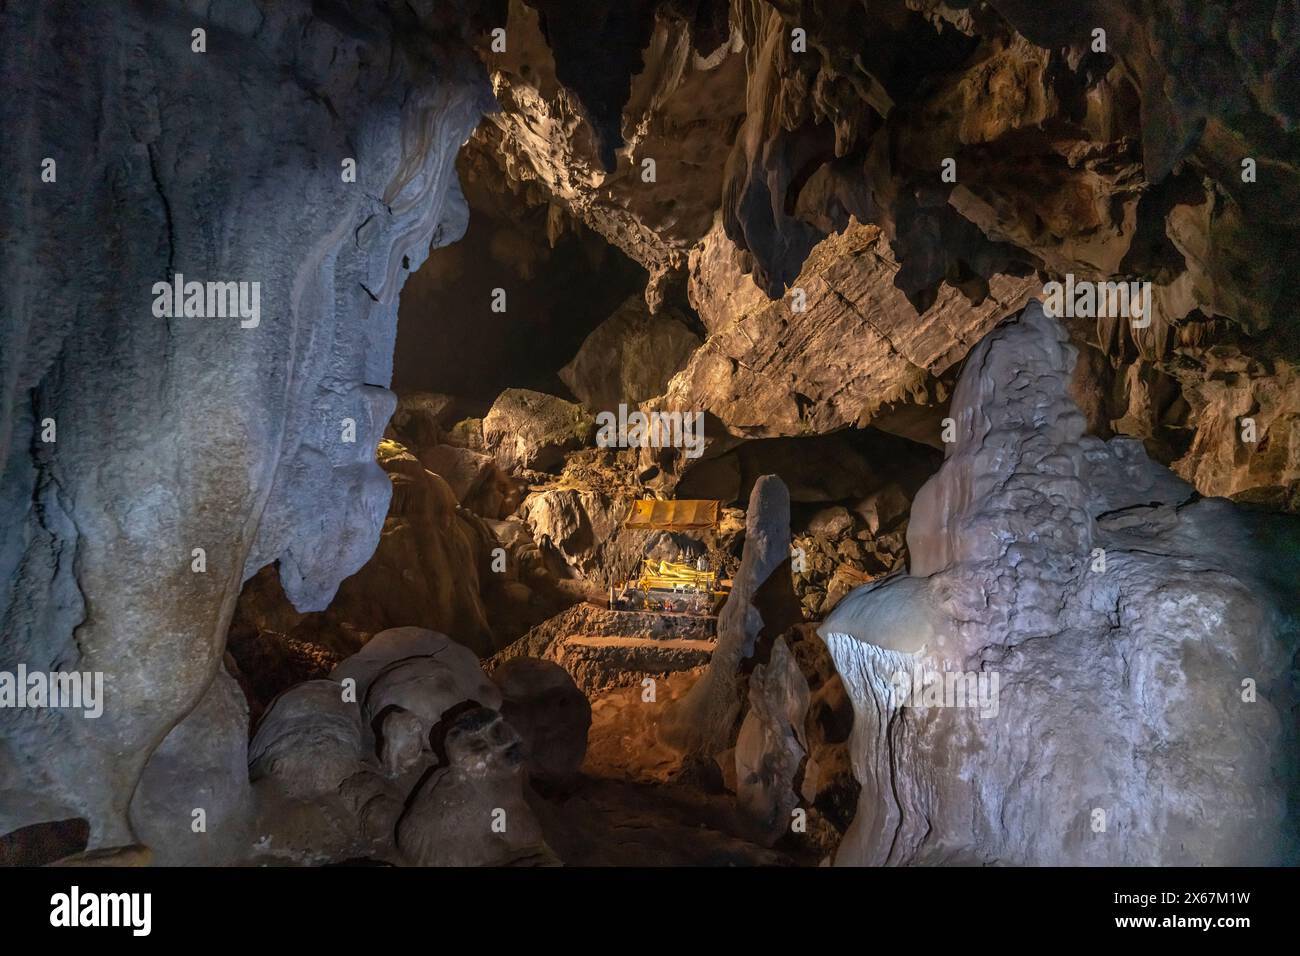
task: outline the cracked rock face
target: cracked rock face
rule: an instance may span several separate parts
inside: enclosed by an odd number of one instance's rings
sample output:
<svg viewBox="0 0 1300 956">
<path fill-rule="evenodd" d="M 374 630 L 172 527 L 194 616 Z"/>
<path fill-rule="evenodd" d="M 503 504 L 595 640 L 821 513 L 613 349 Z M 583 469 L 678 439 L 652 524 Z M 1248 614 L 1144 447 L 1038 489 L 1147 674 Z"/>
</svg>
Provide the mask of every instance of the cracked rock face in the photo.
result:
<svg viewBox="0 0 1300 956">
<path fill-rule="evenodd" d="M 862 791 L 857 814 L 835 860 L 850 864 L 982 863 L 1183 865 L 1284 862 L 1295 852 L 1284 824 L 1288 775 L 1285 754 L 1293 744 L 1286 670 L 1298 638 L 1277 609 L 1260 567 L 1266 562 L 1231 503 L 1200 497 L 1128 439 L 1100 440 L 1083 434 L 1084 418 L 1066 391 L 1075 355 L 1060 326 L 1032 302 L 1016 319 L 995 329 L 972 353 L 953 399 L 958 435 L 941 470 L 916 497 L 908 530 L 911 572 L 850 593 L 819 628 L 854 701 L 853 760 Z M 947 687 L 944 671 L 962 678 L 962 696 L 925 690 Z"/>
<path fill-rule="evenodd" d="M 700 3 L 700 19 L 652 1 L 579 7 L 559 2 L 510 0 L 506 27 L 509 39 L 505 53 L 483 53 L 500 106 L 476 136 L 477 145 L 499 163 L 509 181 L 531 189 L 535 202 L 553 206 L 559 215 L 579 219 L 652 273 L 646 300 L 656 312 L 666 297 L 666 286 L 685 266 L 690 247 L 708 231 L 721 193 L 723 170 L 744 105 L 735 94 L 744 86 L 744 65 L 739 41 L 718 4 Z M 654 162 L 653 174 L 647 173 L 646 159 Z"/>
<path fill-rule="evenodd" d="M 670 384 L 664 404 L 683 409 L 703 409 L 722 422 L 730 434 L 752 438 L 824 433 L 869 423 L 882 406 L 895 401 L 924 398 L 932 382 L 961 360 L 974 342 L 1008 312 L 1024 302 L 1033 285 L 1027 280 L 998 276 L 981 306 L 974 307 L 957 291 L 946 287 L 926 313 L 919 315 L 896 285 L 898 265 L 879 227 L 855 225 L 816 247 L 797 281 L 803 297 L 788 296 L 714 322 L 708 340 Z"/>
<path fill-rule="evenodd" d="M 710 439 L 818 433 L 867 422 L 932 442 L 956 365 L 995 322 L 1052 279 L 1152 282 L 1151 323 L 1129 330 L 1103 318 L 1070 323 L 1073 343 L 1101 349 L 1112 365 L 1104 385 L 1113 405 L 1102 429 L 1144 438 L 1152 454 L 1206 494 L 1233 494 L 1292 508 L 1295 496 L 1295 288 L 1300 171 L 1294 147 L 1297 42 L 1292 5 L 1271 0 L 1227 11 L 1197 0 L 1091 4 L 999 2 L 957 7 L 927 0 L 802 4 L 791 0 L 629 4 L 583 21 L 553 2 L 514 0 L 507 9 L 508 52 L 483 54 L 501 107 L 471 144 L 479 168 L 556 221 L 580 220 L 650 270 L 646 299 L 654 312 L 687 298 L 710 334 L 669 390 L 669 406 L 710 411 Z M 1238 438 L 1242 417 L 1255 417 L 1261 438 L 1247 449 Z M 808 315 L 791 314 L 790 295 L 798 287 L 810 298 Z M 640 175 L 647 159 L 656 161 L 653 182 Z"/>
<path fill-rule="evenodd" d="M 395 401 L 388 391 L 398 290 L 429 248 L 458 238 L 466 223 L 453 160 L 488 101 L 479 68 L 454 50 L 464 42 L 433 11 L 395 3 L 392 18 L 370 5 L 345 4 L 323 19 L 304 1 L 266 7 L 231 3 L 197 19 L 178 5 L 157 18 L 140 9 L 58 3 L 7 7 L 3 31 L 28 38 L 6 58 L 4 124 L 22 148 L 19 166 L 39 172 L 42 155 L 57 160 L 57 181 L 17 173 L 6 199 L 10 235 L 0 341 L 0 488 L 0 581 L 4 581 L 1 665 L 104 673 L 104 716 L 88 721 L 67 711 L 3 711 L 0 722 L 0 832 L 42 820 L 82 817 L 91 823 L 91 847 L 134 843 L 126 808 L 150 753 L 200 700 L 216 674 L 234 598 L 243 579 L 277 561 L 286 595 L 301 610 L 319 610 L 374 550 L 391 490 L 372 453 Z M 155 282 L 204 281 L 258 283 L 257 319 L 159 315 L 152 311 Z M 295 63 L 293 83 L 255 63 Z M 192 52 L 191 28 L 207 28 L 207 52 Z M 356 159 L 356 182 L 345 181 L 345 158 Z M 57 439 L 39 438 L 50 421 Z"/>
</svg>

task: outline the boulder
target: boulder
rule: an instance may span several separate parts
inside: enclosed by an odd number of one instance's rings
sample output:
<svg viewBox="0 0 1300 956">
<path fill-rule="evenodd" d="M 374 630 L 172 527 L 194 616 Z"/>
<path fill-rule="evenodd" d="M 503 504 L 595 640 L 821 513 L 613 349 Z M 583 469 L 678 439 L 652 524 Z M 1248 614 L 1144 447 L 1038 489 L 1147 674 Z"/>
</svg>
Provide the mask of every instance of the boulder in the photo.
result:
<svg viewBox="0 0 1300 956">
<path fill-rule="evenodd" d="M 536 542 L 554 548 L 575 571 L 594 582 L 601 591 L 624 580 L 638 568 L 649 538 L 648 532 L 622 527 L 632 501 L 628 496 L 611 494 L 604 491 L 558 488 L 534 492 L 523 501 L 522 512 Z"/>
<path fill-rule="evenodd" d="M 639 686 L 648 677 L 659 679 L 675 673 L 698 670 L 709 662 L 715 648 L 714 625 L 712 618 L 644 612 L 616 611 L 582 602 L 530 629 L 523 637 L 497 654 L 490 663 L 497 666 L 520 657 L 542 658 L 560 665 L 589 700 L 617 687 Z"/>
<path fill-rule="evenodd" d="M 419 627 L 402 627 L 385 630 L 371 638 L 362 649 L 336 666 L 329 676 L 332 681 L 340 682 L 350 679 L 354 681 L 357 701 L 366 701 L 371 716 L 377 715 L 382 708 L 371 708 L 371 703 L 379 703 L 380 697 L 371 698 L 371 685 L 391 667 L 410 661 L 427 660 L 436 663 L 436 670 L 389 673 L 384 681 L 384 700 L 389 703 L 399 703 L 408 693 L 406 686 L 409 677 L 416 699 L 426 689 L 434 692 L 430 695 L 442 701 L 453 695 L 452 703 L 469 700 L 494 708 L 500 704 L 500 693 L 482 671 L 477 658 L 472 652 L 443 634 Z M 418 704 L 408 709 L 434 716 L 431 705 Z"/>
<path fill-rule="evenodd" d="M 429 392 L 408 392 L 399 396 L 389 427 L 396 440 L 419 455 L 442 442 L 447 429 L 453 424 L 459 403 L 453 396 Z"/>
<path fill-rule="evenodd" d="M 486 448 L 483 431 L 483 420 L 479 418 L 468 418 L 455 423 L 443 437 L 446 443 L 456 447 L 461 447 L 480 452 Z"/>
<path fill-rule="evenodd" d="M 500 705 L 500 692 L 482 673 L 476 662 L 448 653 L 453 645 L 447 644 L 441 654 L 407 657 L 389 663 L 372 678 L 367 687 L 362 713 L 368 726 L 375 726 L 392 710 L 409 713 L 417 718 L 426 739 L 433 728 L 442 722 L 446 714 L 465 702 L 496 708 Z"/>
<path fill-rule="evenodd" d="M 516 510 L 523 496 L 523 483 L 508 476 L 497 463 L 494 457 L 481 451 L 450 444 L 438 444 L 420 452 L 418 456 L 421 463 L 426 469 L 446 481 L 459 504 L 468 511 L 485 519 L 494 520 L 510 515 Z"/>
<path fill-rule="evenodd" d="M 433 771 L 417 790 L 397 824 L 396 845 L 407 861 L 416 866 L 488 866 L 522 862 L 547 852 L 540 826 L 524 798 L 523 749 L 519 734 L 495 711 L 487 708 L 475 708 L 460 715 L 448 731 L 444 742 L 446 763 Z"/>
<path fill-rule="evenodd" d="M 819 511 L 811 518 L 808 524 L 808 531 L 830 537 L 838 537 L 853 529 L 853 518 L 848 509 L 842 506 L 837 505 Z"/>
<path fill-rule="evenodd" d="M 681 316 L 669 309 L 651 316 L 641 295 L 628 299 L 604 322 L 588 335 L 572 361 L 559 371 L 559 376 L 585 408 L 595 413 L 609 411 L 617 415 L 620 404 L 634 410 L 641 402 L 663 393 L 669 380 L 684 364 L 701 340 L 686 324 Z"/>
<path fill-rule="evenodd" d="M 497 467 L 494 459 L 491 455 L 452 445 L 434 444 L 419 452 L 417 457 L 426 469 L 438 475 L 446 481 L 459 503 L 463 504 L 467 498 L 491 478 Z"/>
<path fill-rule="evenodd" d="M 520 734 L 524 744 L 525 764 L 531 777 L 562 786 L 572 783 L 583 763 L 592 716 L 590 703 L 563 667 L 551 661 L 527 657 L 516 657 L 505 662 L 493 671 L 492 678 L 501 690 L 501 714 Z"/>
<path fill-rule="evenodd" d="M 851 508 L 864 522 L 868 533 L 873 537 L 892 530 L 905 520 L 911 507 L 911 500 L 898 484 L 891 482 L 884 487 L 859 500 Z"/>
<path fill-rule="evenodd" d="M 345 699 L 343 688 L 333 680 L 319 680 L 300 684 L 276 698 L 263 717 L 248 749 L 248 773 L 254 785 L 261 782 L 287 797 L 305 800 L 336 793 L 340 783 L 358 771 L 365 757 L 360 710 L 356 703 Z"/>
<path fill-rule="evenodd" d="M 486 449 L 494 455 L 500 466 L 508 472 L 523 469 L 546 471 L 555 469 L 563 463 L 565 453 L 590 444 L 595 432 L 595 420 L 578 405 L 554 396 L 525 389 L 507 389 L 496 400 L 483 420 L 483 438 Z"/>
</svg>

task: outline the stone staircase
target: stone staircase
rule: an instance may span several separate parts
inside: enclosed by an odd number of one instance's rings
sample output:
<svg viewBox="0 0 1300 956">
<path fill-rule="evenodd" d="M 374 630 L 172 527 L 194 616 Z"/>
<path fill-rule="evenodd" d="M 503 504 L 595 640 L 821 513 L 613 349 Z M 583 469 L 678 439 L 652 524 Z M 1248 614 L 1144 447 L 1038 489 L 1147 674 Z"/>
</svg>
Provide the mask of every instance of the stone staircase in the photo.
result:
<svg viewBox="0 0 1300 956">
<path fill-rule="evenodd" d="M 584 602 L 531 629 L 524 637 L 498 654 L 495 661 L 523 655 L 553 660 L 565 668 L 589 699 L 614 688 L 641 684 L 646 677 L 657 677 L 702 668 L 709 663 L 716 644 L 716 618 L 679 614 L 663 614 L 640 611 L 617 611 Z"/>
</svg>

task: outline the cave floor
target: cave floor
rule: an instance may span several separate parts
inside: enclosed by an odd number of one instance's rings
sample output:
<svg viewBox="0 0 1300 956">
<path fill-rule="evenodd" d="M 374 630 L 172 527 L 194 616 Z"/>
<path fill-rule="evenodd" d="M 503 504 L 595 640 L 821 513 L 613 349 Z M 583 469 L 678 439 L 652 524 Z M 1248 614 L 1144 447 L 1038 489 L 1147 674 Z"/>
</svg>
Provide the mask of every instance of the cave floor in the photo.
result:
<svg viewBox="0 0 1300 956">
<path fill-rule="evenodd" d="M 568 792 L 537 795 L 530 801 L 545 830 L 550 847 L 567 866 L 783 866 L 815 863 L 766 847 L 750 838 L 736 810 L 735 797 L 718 787 L 708 787 L 682 772 L 674 755 L 659 743 L 653 727 L 665 704 L 681 696 L 699 674 L 683 672 L 658 681 L 656 702 L 644 702 L 640 686 L 617 688 L 596 696 L 592 703 L 593 716 L 588 753 L 580 778 Z"/>
<path fill-rule="evenodd" d="M 532 802 L 553 851 L 569 866 L 668 866 L 685 865 L 730 866 L 791 865 L 796 862 L 784 854 L 749 841 L 734 831 L 740 830 L 726 796 L 707 794 L 695 787 L 682 784 L 647 783 L 584 775 L 573 792 L 563 797 L 537 798 Z"/>
</svg>

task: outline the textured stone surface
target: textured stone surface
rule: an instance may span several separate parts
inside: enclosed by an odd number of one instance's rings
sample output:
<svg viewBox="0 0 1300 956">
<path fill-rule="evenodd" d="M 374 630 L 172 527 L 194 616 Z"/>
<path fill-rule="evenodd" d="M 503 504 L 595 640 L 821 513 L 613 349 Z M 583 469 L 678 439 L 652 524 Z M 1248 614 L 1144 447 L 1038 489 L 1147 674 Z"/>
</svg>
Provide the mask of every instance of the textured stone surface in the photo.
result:
<svg viewBox="0 0 1300 956">
<path fill-rule="evenodd" d="M 436 444 L 420 450 L 418 457 L 423 466 L 446 481 L 459 503 L 463 504 L 472 498 L 482 502 L 484 487 L 497 481 L 500 473 L 492 456 L 466 448 L 443 444 Z M 482 512 L 485 517 L 499 518 L 501 509 L 499 505 L 494 509 L 489 507 Z"/>
<path fill-rule="evenodd" d="M 454 708 L 467 701 L 495 709 L 501 705 L 500 691 L 484 676 L 475 658 L 448 640 L 435 653 L 398 659 L 388 664 L 368 683 L 362 711 L 366 723 L 372 727 L 392 708 L 412 714 L 419 720 L 425 737 Z"/>
<path fill-rule="evenodd" d="M 649 314 L 642 298 L 638 296 L 628 300 L 586 338 L 574 359 L 559 372 L 560 377 L 584 406 L 593 412 L 610 411 L 617 416 L 620 404 L 634 410 L 641 402 L 662 394 L 669 380 L 684 364 L 702 340 L 686 325 L 683 317 L 668 310 L 653 316 Z"/>
<path fill-rule="evenodd" d="M 357 771 L 365 755 L 360 711 L 356 702 L 344 699 L 343 689 L 336 681 L 320 680 L 303 683 L 279 696 L 264 715 L 248 748 L 249 775 L 254 783 L 265 780 L 280 793 L 293 798 L 306 799 L 334 793 L 341 782 Z"/>
<path fill-rule="evenodd" d="M 370 687 L 375 680 L 392 666 L 406 661 L 427 658 L 437 662 L 440 678 L 427 686 L 437 689 L 433 696 L 445 701 L 447 693 L 455 697 L 450 703 L 471 699 L 486 706 L 495 707 L 500 703 L 500 694 L 483 673 L 474 654 L 445 635 L 420 627 L 399 627 L 376 634 L 362 649 L 338 665 L 330 674 L 330 679 L 339 682 L 349 679 L 355 680 L 358 701 L 366 701 L 370 707 Z M 400 682 L 390 680 L 388 693 L 400 692 Z M 414 674 L 421 689 L 426 683 Z"/>
<path fill-rule="evenodd" d="M 570 783 L 581 767 L 586 754 L 588 734 L 592 717 L 590 704 L 564 668 L 554 662 L 525 657 L 519 657 L 505 662 L 493 671 L 491 677 L 501 690 L 501 715 L 520 733 L 525 749 L 525 763 L 531 778 L 561 785 Z"/>
<path fill-rule="evenodd" d="M 638 568 L 648 537 L 647 532 L 625 529 L 622 525 L 631 506 L 631 498 L 598 490 L 559 488 L 536 492 L 525 499 L 521 509 L 535 539 L 555 548 L 576 571 L 595 582 L 602 591 L 624 580 Z"/>
<path fill-rule="evenodd" d="M 27 38 L 5 61 L 3 124 L 16 150 L 6 150 L 4 303 L 0 337 L 0 571 L 4 669 L 58 666 L 105 673 L 104 717 L 89 722 L 64 711 L 0 713 L 0 833 L 40 820 L 82 817 L 91 822 L 91 847 L 132 844 L 127 806 L 150 753 L 202 698 L 216 671 L 240 581 L 277 560 L 287 596 L 302 609 L 319 609 L 374 550 L 390 490 L 371 453 L 394 405 L 389 382 L 398 290 L 431 246 L 456 239 L 465 225 L 452 159 L 488 102 L 480 68 L 458 53 L 465 12 L 391 4 L 344 4 L 338 17 L 320 18 L 303 0 L 266 7 L 213 7 L 212 18 L 78 3 L 23 4 L 4 9 L 3 33 Z M 244 329 L 237 318 L 157 318 L 151 312 L 153 285 L 178 273 L 197 281 L 260 282 L 260 323 Z M 191 52 L 191 28 L 208 27 L 208 53 Z M 56 183 L 38 178 L 45 155 L 58 160 Z M 357 182 L 341 180 L 343 158 L 357 158 Z M 57 442 L 39 441 L 42 420 L 57 422 Z M 206 549 L 206 573 L 191 572 L 194 548 Z M 345 418 L 355 422 L 355 443 L 344 443 Z"/>
<path fill-rule="evenodd" d="M 400 396 L 389 423 L 389 429 L 400 444 L 417 451 L 439 445 L 458 419 L 462 404 L 455 396 L 428 392 L 408 392 Z"/>
<path fill-rule="evenodd" d="M 1293 8 L 1277 0 L 1226 10 L 1200 0 L 1156 0 L 1140 5 L 1001 2 L 959 9 L 930 0 L 808 5 L 785 0 L 703 5 L 685 17 L 679 4 L 636 3 L 585 20 L 547 2 L 509 7 L 510 53 L 484 56 L 504 108 L 474 141 L 505 182 L 557 220 L 584 220 L 651 270 L 647 301 L 672 301 L 687 270 L 687 295 L 711 335 L 676 388 L 676 406 L 711 410 L 731 435 L 818 433 L 871 419 L 933 444 L 939 416 L 911 412 L 946 402 L 955 365 L 996 319 L 1024 303 L 1023 291 L 1068 273 L 1089 281 L 1137 279 L 1154 283 L 1154 322 L 1116 337 L 1113 322 L 1072 326 L 1075 343 L 1098 345 L 1114 363 L 1128 407 L 1112 417 L 1120 434 L 1178 431 L 1178 448 L 1149 449 L 1208 494 L 1241 493 L 1283 504 L 1294 501 L 1294 367 L 1299 351 L 1294 283 L 1300 167 L 1291 145 L 1295 121 Z M 1241 449 L 1228 418 L 1256 402 L 1272 433 L 1265 448 Z M 767 301 L 810 286 L 838 293 L 808 320 Z M 1145 402 L 1141 382 L 1158 378 L 1174 386 L 1163 401 Z M 659 181 L 646 184 L 635 174 L 646 157 L 658 160 Z M 862 230 L 879 228 L 878 256 L 863 256 Z M 791 50 L 790 30 L 806 32 L 807 52 Z M 1218 345 L 1241 349 L 1243 360 L 1223 362 Z M 1254 183 L 1242 177 L 1243 156 L 1259 166 Z M 1136 375 L 1129 364 L 1134 345 L 1146 366 Z M 1191 338 L 1195 346 L 1170 355 L 1169 343 Z M 1096 29 L 1105 30 L 1106 50 L 1093 50 Z M 844 343 L 862 343 L 862 354 L 843 354 Z"/>
<path fill-rule="evenodd" d="M 361 648 L 370 636 L 389 628 L 412 626 L 438 628 L 478 654 L 488 655 L 499 645 L 488 617 L 487 604 L 495 599 L 501 576 L 491 572 L 492 549 L 499 545 L 489 527 L 459 506 L 450 485 L 397 443 L 386 440 L 379 447 L 378 458 L 394 492 L 375 553 L 359 571 L 343 581 L 333 602 L 322 612 L 302 614 L 293 608 L 272 576 L 264 572 L 249 582 L 241 592 L 230 634 L 232 651 L 255 681 L 277 692 L 285 688 L 284 681 L 325 675 L 316 673 Z M 274 660 L 287 657 L 282 667 Z"/>
<path fill-rule="evenodd" d="M 419 628 L 397 628 L 377 634 L 362 650 L 337 665 L 329 680 L 305 682 L 277 698 L 265 715 L 248 750 L 256 809 L 255 842 L 245 849 L 252 861 L 319 865 L 363 857 L 392 863 L 431 862 L 422 855 L 413 861 L 396 844 L 398 819 L 409 829 L 439 832 L 438 861 L 464 861 L 485 843 L 478 828 L 464 828 L 463 801 L 472 802 L 485 813 L 485 830 L 491 825 L 490 811 L 498 806 L 519 807 L 518 737 L 491 708 L 501 705 L 501 692 L 482 672 L 474 655 L 442 634 Z M 419 811 L 412 808 L 417 787 L 435 777 L 443 783 L 436 797 L 425 795 Z M 484 716 L 468 735 L 459 720 L 467 713 Z M 454 777 L 461 796 L 447 796 Z M 499 803 L 498 793 L 516 802 Z"/>
<path fill-rule="evenodd" d="M 1034 285 L 1028 280 L 1000 277 L 991 282 L 989 296 L 975 308 L 957 291 L 946 286 L 929 309 L 919 314 L 896 284 L 899 266 L 879 227 L 856 225 L 816 246 L 796 283 L 806 293 L 806 312 L 794 312 L 791 296 L 734 314 L 713 327 L 705 345 L 671 382 L 664 403 L 666 407 L 705 411 L 716 417 L 731 435 L 755 438 L 830 432 L 850 425 L 865 426 L 884 405 L 901 400 L 938 401 L 947 395 L 933 393 L 933 381 L 962 360 L 972 345 L 1008 311 L 1023 303 Z"/>
<path fill-rule="evenodd" d="M 483 434 L 486 447 L 507 472 L 521 468 L 540 471 L 556 469 L 563 463 L 565 452 L 575 450 L 590 442 L 595 432 L 594 419 L 579 406 L 557 397 L 525 389 L 508 389 L 497 398 L 483 420 Z"/>
<path fill-rule="evenodd" d="M 796 778 L 808 751 L 805 724 L 810 703 L 810 688 L 784 641 L 779 638 L 773 643 L 768 663 L 756 665 L 749 678 L 748 695 L 749 709 L 741 725 L 735 748 L 735 790 L 740 810 L 772 842 L 791 828 L 793 810 L 800 802 Z"/>
<path fill-rule="evenodd" d="M 546 852 L 540 826 L 524 799 L 523 754 L 519 735 L 494 710 L 478 707 L 457 717 L 444 740 L 447 763 L 426 777 L 397 824 L 397 847 L 410 863 L 421 866 L 484 866 L 520 862 Z"/>
<path fill-rule="evenodd" d="M 708 233 L 692 248 L 689 258 L 688 299 L 710 334 L 728 326 L 735 316 L 759 310 L 769 304 L 769 299 L 752 279 L 752 258 L 728 237 L 718 216 Z"/>
<path fill-rule="evenodd" d="M 857 816 L 836 856 L 840 863 L 1209 864 L 1282 862 L 1294 853 L 1293 826 L 1285 822 L 1293 730 L 1283 718 L 1291 706 L 1285 672 L 1297 646 L 1260 571 L 1262 561 L 1230 503 L 1196 497 L 1185 483 L 1148 459 L 1136 441 L 1085 437 L 1083 416 L 1067 394 L 1074 353 L 1059 325 L 1034 305 L 992 334 L 974 352 L 952 400 L 959 435 L 942 469 L 917 495 L 908 530 L 912 574 L 862 588 L 845 598 L 820 628 L 854 701 L 853 761 L 862 792 Z M 1000 689 L 990 709 L 899 700 L 895 677 L 923 659 L 932 669 L 998 675 Z M 1247 701 L 1242 687 L 1249 678 L 1259 698 Z"/>
<path fill-rule="evenodd" d="M 131 824 L 143 844 L 151 848 L 153 865 L 227 865 L 242 859 L 247 850 L 252 813 L 252 798 L 248 778 L 249 710 L 238 685 L 223 669 L 217 674 L 198 706 L 176 725 L 151 756 L 131 803 Z"/>
<path fill-rule="evenodd" d="M 646 297 L 656 311 L 665 298 L 663 283 L 670 274 L 683 272 L 690 246 L 708 231 L 717 205 L 733 132 L 743 110 L 744 65 L 736 32 L 709 13 L 706 30 L 699 30 L 689 16 L 669 6 L 641 2 L 579 8 L 564 3 L 527 3 L 510 0 L 506 25 L 509 41 L 506 53 L 483 53 L 500 106 L 475 139 L 499 163 L 511 181 L 537 186 L 542 201 L 581 221 L 645 266 L 653 277 Z M 643 180 L 643 162 L 655 160 L 654 182 Z"/>
</svg>

